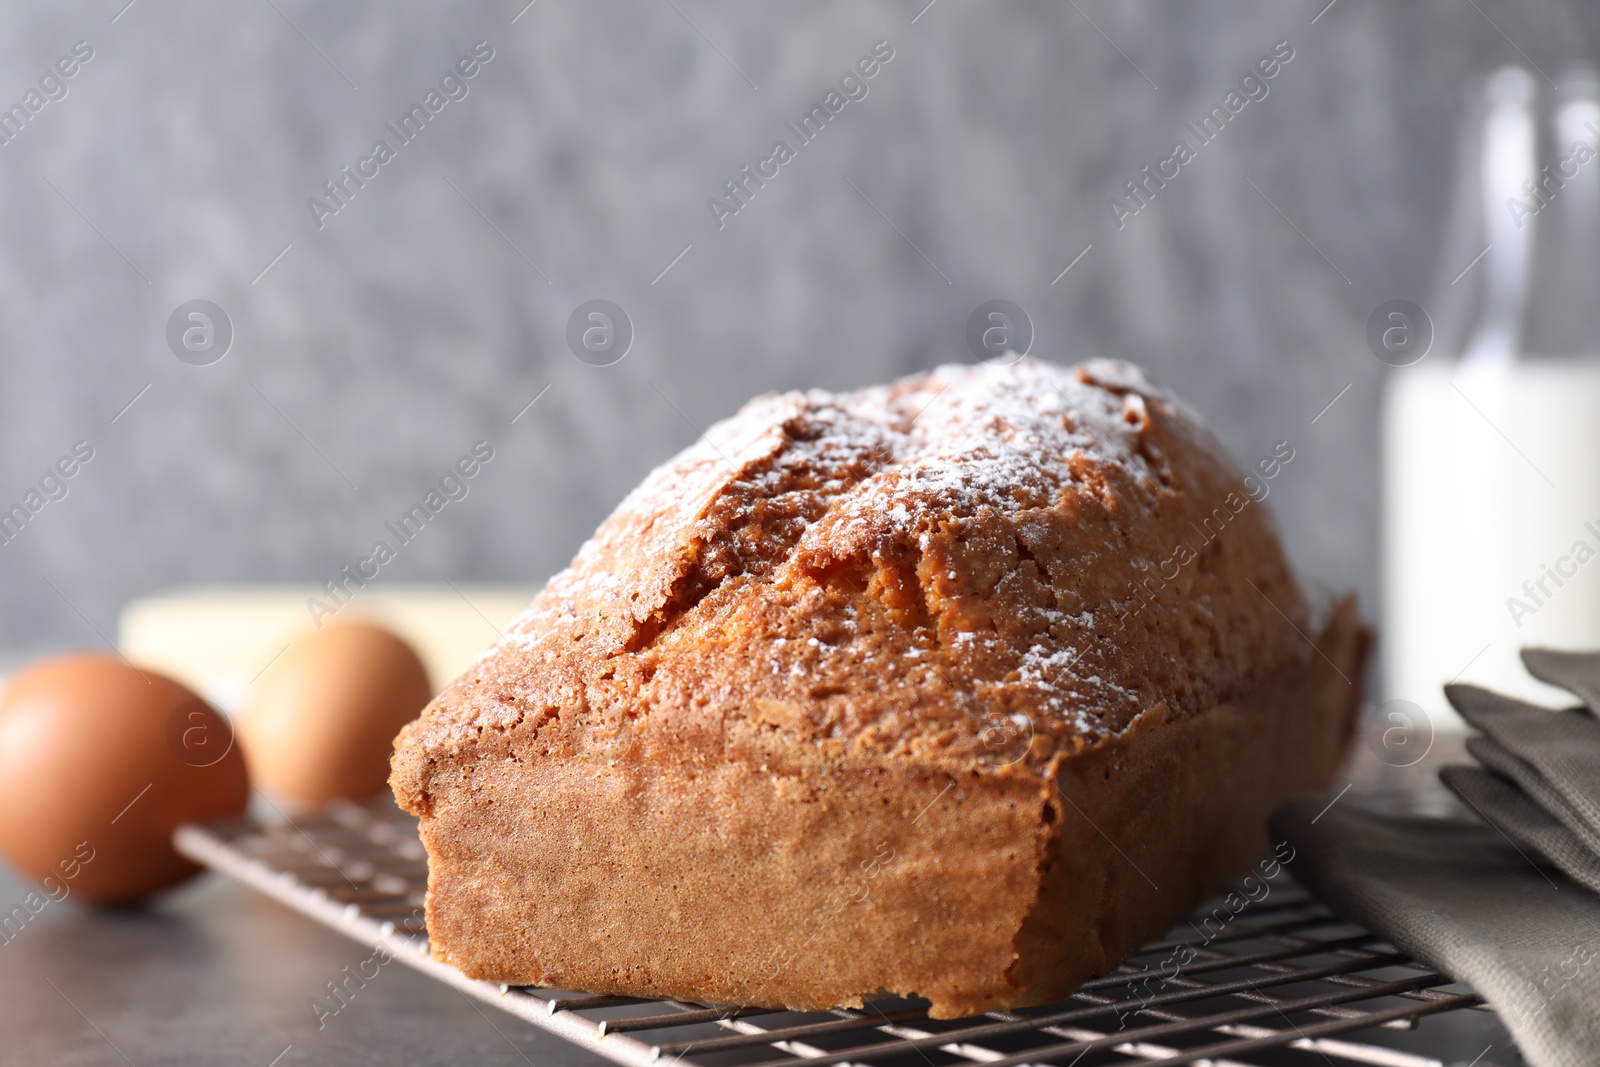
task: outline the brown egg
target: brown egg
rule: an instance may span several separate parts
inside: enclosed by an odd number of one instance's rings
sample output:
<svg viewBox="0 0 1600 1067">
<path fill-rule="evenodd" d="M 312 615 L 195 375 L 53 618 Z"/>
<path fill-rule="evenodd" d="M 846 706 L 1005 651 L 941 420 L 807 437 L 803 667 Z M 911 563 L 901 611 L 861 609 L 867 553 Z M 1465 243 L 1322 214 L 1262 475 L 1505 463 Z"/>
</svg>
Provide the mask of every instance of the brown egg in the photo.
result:
<svg viewBox="0 0 1600 1067">
<path fill-rule="evenodd" d="M 0 851 L 18 872 L 41 883 L 53 898 L 61 893 L 101 904 L 129 901 L 183 880 L 200 869 L 173 851 L 170 835 L 180 823 L 243 813 L 250 793 L 245 766 L 225 719 L 186 687 L 162 675 L 141 670 L 114 656 L 89 653 L 47 659 L 14 675 L 0 693 Z"/>
<path fill-rule="evenodd" d="M 296 640 L 260 678 L 239 724 L 239 735 L 254 783 L 265 793 L 297 811 L 315 811 L 336 798 L 363 800 L 386 787 L 393 739 L 403 726 L 417 715 L 433 694 L 424 666 L 407 642 L 378 626 L 359 622 L 336 622 Z"/>
</svg>

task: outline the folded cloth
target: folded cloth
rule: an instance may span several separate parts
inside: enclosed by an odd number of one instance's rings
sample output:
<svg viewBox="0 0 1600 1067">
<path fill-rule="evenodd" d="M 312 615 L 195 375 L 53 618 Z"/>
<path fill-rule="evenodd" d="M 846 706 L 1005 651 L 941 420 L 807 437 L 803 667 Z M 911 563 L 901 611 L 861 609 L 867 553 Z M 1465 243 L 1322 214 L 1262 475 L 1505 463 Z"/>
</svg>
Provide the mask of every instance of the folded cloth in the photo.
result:
<svg viewBox="0 0 1600 1067">
<path fill-rule="evenodd" d="M 1522 760 L 1486 737 L 1474 737 L 1467 740 L 1467 751 L 1490 771 L 1498 775 L 1518 790 L 1525 801 L 1532 804 L 1569 831 L 1579 845 L 1600 858 L 1600 837 L 1557 789 L 1552 788 L 1534 766 Z M 1480 809 L 1477 814 L 1498 826 L 1493 809 Z M 1443 768 L 1440 772 L 1441 779 L 1453 788 L 1452 781 L 1457 776 L 1445 774 L 1453 768 Z"/>
<path fill-rule="evenodd" d="M 1579 697 L 1591 711 L 1600 707 L 1600 653 L 1570 652 L 1546 649 L 1524 649 L 1521 654 L 1524 665 L 1535 678 L 1568 691 Z"/>
<path fill-rule="evenodd" d="M 1578 1067 L 1600 1062 L 1600 897 L 1543 867 L 1489 824 L 1448 819 L 1386 816 L 1363 811 L 1347 801 L 1329 806 L 1326 798 L 1301 798 L 1281 807 L 1272 820 L 1274 835 L 1291 843 L 1297 854 L 1289 866 L 1294 876 L 1342 917 L 1365 925 L 1432 968 L 1470 985 L 1499 1012 L 1528 1062 L 1536 1067 Z"/>
<path fill-rule="evenodd" d="M 1446 697 L 1467 722 L 1524 765 L 1525 774 L 1505 773 L 1530 793 L 1530 798 L 1566 822 L 1569 817 L 1600 841 L 1600 721 L 1582 708 L 1559 711 L 1526 703 L 1469 685 L 1450 685 L 1445 688 Z M 1472 754 L 1483 761 L 1482 744 Z"/>
<path fill-rule="evenodd" d="M 1568 827 L 1522 793 L 1512 780 L 1488 770 L 1463 766 L 1441 768 L 1440 778 L 1487 822 L 1500 831 L 1516 846 L 1550 862 L 1574 880 L 1592 890 L 1600 893 L 1600 855 Z M 1495 765 L 1479 756 L 1486 766 Z"/>
<path fill-rule="evenodd" d="M 1446 696 L 1467 723 L 1480 732 L 1466 746 L 1482 767 L 1445 767 L 1439 776 L 1484 822 L 1384 816 L 1306 798 L 1286 806 L 1274 817 L 1274 830 L 1296 849 L 1295 875 L 1337 912 L 1374 930 L 1428 965 L 1472 986 L 1498 1010 L 1529 1062 L 1541 1067 L 1600 1063 L 1600 654 L 1529 649 L 1522 658 L 1531 675 L 1579 696 L 1584 706 L 1559 710 L 1533 705 L 1469 685 L 1447 685 Z"/>
</svg>

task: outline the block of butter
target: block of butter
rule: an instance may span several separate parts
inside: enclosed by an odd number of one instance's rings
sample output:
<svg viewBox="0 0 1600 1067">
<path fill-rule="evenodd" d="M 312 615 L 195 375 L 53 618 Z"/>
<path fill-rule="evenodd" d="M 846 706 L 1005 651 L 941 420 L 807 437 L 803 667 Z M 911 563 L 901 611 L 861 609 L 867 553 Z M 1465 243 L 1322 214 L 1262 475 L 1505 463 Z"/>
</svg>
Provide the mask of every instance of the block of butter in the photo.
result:
<svg viewBox="0 0 1600 1067">
<path fill-rule="evenodd" d="M 241 706 L 253 680 L 296 638 L 332 621 L 313 608 L 327 596 L 318 586 L 270 586 L 196 587 L 130 601 L 119 617 L 119 649 L 130 662 L 158 670 L 190 686 L 216 706 L 230 713 Z M 336 613 L 338 619 L 359 619 L 385 626 L 410 642 L 420 656 L 436 689 L 450 682 L 495 641 L 501 629 L 528 605 L 537 590 L 535 586 L 447 585 L 399 585 L 367 590 Z"/>
</svg>

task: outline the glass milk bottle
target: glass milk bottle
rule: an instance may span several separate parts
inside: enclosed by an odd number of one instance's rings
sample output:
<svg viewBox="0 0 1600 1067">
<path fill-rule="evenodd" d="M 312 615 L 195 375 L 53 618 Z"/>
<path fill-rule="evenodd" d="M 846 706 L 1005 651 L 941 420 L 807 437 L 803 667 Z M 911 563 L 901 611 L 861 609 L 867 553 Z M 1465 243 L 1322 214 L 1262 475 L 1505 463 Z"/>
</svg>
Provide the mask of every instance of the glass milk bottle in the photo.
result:
<svg viewBox="0 0 1600 1067">
<path fill-rule="evenodd" d="M 1559 90 L 1549 90 L 1548 122 L 1539 121 L 1539 83 L 1525 71 L 1508 67 L 1489 78 L 1481 125 L 1462 185 L 1475 205 L 1475 227 L 1457 219 L 1459 264 L 1447 260 L 1444 270 L 1463 272 L 1441 288 L 1435 307 L 1464 311 L 1456 338 L 1442 328 L 1433 352 L 1419 362 L 1387 371 L 1384 422 L 1384 698 L 1419 704 L 1439 729 L 1465 728 L 1443 699 L 1443 684 L 1469 682 L 1555 705 L 1572 698 L 1528 678 L 1517 653 L 1526 646 L 1600 650 L 1600 293 L 1600 81 L 1591 65 L 1563 70 Z"/>
</svg>

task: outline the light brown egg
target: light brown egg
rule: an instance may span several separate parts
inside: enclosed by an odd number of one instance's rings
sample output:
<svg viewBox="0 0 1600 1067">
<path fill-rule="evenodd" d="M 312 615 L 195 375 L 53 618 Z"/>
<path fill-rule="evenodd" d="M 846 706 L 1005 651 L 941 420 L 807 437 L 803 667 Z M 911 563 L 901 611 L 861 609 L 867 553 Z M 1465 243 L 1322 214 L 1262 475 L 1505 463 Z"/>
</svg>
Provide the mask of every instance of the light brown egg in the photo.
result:
<svg viewBox="0 0 1600 1067">
<path fill-rule="evenodd" d="M 130 901 L 183 880 L 200 869 L 173 851 L 170 838 L 176 825 L 244 812 L 249 792 L 246 768 L 225 719 L 186 687 L 162 675 L 141 670 L 114 656 L 88 653 L 47 659 L 14 675 L 0 692 L 0 851 L 18 872 L 40 883 L 51 897 L 71 896 L 102 904 Z"/>
<path fill-rule="evenodd" d="M 334 622 L 295 641 L 260 678 L 239 724 L 239 735 L 254 783 L 268 796 L 299 812 L 319 810 L 336 798 L 364 800 L 386 787 L 393 740 L 401 728 L 418 714 L 433 694 L 424 666 L 412 648 L 402 639 L 380 627 L 360 622 Z"/>
</svg>

